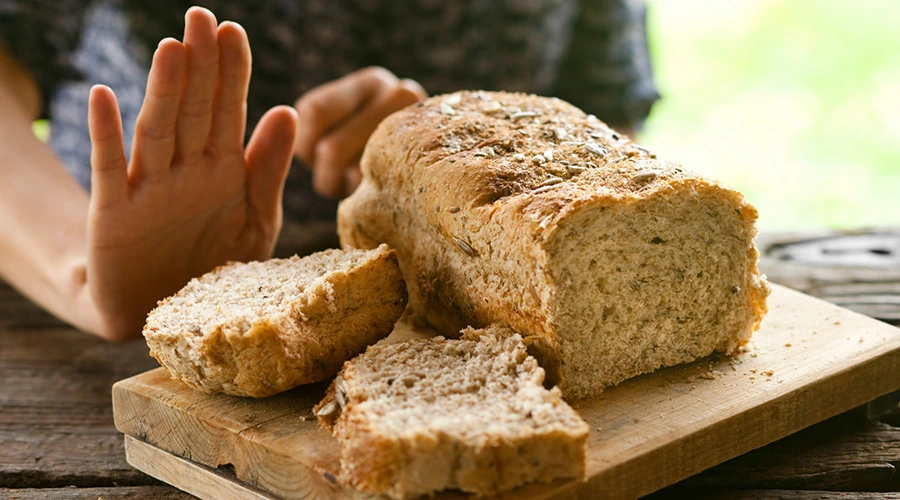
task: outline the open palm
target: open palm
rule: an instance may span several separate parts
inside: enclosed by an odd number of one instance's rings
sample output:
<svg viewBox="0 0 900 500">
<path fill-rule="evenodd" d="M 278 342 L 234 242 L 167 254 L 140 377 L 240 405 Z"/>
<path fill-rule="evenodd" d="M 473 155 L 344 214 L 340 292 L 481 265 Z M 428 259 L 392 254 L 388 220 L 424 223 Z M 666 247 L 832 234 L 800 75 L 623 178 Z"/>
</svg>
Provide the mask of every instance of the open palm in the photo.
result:
<svg viewBox="0 0 900 500">
<path fill-rule="evenodd" d="M 161 298 L 178 290 L 190 279 L 230 260 L 252 260 L 270 257 L 281 226 L 281 195 L 292 155 L 297 118 L 293 108 L 282 106 L 271 109 L 260 121 L 245 149 L 246 103 L 252 59 L 246 34 L 238 24 L 227 22 L 218 25 L 212 13 L 199 7 L 188 10 L 183 43 L 173 39 L 162 40 L 153 58 L 144 105 L 138 118 L 130 164 L 126 160 L 117 101 L 109 88 L 98 86 L 91 91 L 89 120 L 92 145 L 92 191 L 88 232 L 89 241 L 88 280 L 103 337 L 121 339 L 138 336 L 146 314 Z"/>
</svg>

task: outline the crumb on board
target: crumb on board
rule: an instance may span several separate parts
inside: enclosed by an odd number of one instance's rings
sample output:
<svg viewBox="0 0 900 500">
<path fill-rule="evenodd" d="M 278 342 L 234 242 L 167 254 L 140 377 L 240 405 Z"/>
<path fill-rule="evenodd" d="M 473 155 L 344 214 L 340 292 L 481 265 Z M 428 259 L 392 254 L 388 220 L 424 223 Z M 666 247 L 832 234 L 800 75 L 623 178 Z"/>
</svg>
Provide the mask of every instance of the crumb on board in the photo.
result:
<svg viewBox="0 0 900 500">
<path fill-rule="evenodd" d="M 788 342 L 783 345 L 786 347 L 792 347 L 792 344 L 789 342 Z"/>
<path fill-rule="evenodd" d="M 761 372 L 762 375 L 767 375 L 765 376 L 772 377 L 774 374 L 774 370 L 770 369 L 769 370 Z"/>
<path fill-rule="evenodd" d="M 840 319 L 835 319 L 833 322 L 834 325 L 840 325 L 841 323 Z"/>
<path fill-rule="evenodd" d="M 739 347 L 736 353 L 737 355 L 741 355 L 747 353 L 749 353 L 751 357 L 756 358 L 761 351 L 759 349 L 751 340 L 746 345 Z M 734 360 L 737 356 L 731 358 Z"/>
<path fill-rule="evenodd" d="M 860 337 L 859 339 L 859 343 L 863 343 L 864 341 L 864 337 Z"/>
</svg>

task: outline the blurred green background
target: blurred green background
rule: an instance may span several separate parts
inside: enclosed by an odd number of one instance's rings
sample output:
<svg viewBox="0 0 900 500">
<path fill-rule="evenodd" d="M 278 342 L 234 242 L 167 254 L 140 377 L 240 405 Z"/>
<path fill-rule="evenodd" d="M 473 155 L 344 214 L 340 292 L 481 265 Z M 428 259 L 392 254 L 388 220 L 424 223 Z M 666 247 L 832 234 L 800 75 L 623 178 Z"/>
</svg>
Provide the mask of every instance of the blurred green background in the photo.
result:
<svg viewBox="0 0 900 500">
<path fill-rule="evenodd" d="M 648 33 L 655 75 L 662 99 L 654 108 L 639 139 L 663 157 L 720 180 L 742 191 L 760 211 L 760 229 L 841 228 L 900 225 L 900 0 L 648 0 Z M 47 136 L 46 122 L 35 125 L 38 136 Z"/>
<path fill-rule="evenodd" d="M 731 0 L 724 2 L 704 0 L 648 0 L 648 25 L 655 75 L 663 98 L 655 107 L 639 140 L 663 156 L 740 189 L 760 211 L 760 227 L 765 230 L 784 229 L 900 225 L 900 0 Z"/>
</svg>

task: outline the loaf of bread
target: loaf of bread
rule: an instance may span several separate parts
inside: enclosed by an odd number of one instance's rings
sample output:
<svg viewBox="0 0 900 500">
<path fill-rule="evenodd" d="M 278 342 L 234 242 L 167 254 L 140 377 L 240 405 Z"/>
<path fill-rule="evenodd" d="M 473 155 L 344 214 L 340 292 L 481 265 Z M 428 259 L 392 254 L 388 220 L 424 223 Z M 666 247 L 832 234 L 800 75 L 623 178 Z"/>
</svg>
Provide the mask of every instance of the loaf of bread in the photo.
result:
<svg viewBox="0 0 900 500">
<path fill-rule="evenodd" d="M 584 474 L 585 446 L 589 426 L 562 399 L 559 389 L 548 390 L 543 387 L 544 372 L 528 354 L 520 336 L 498 326 L 483 330 L 467 329 L 460 340 L 448 340 L 443 337 L 372 346 L 362 355 L 346 363 L 321 403 L 314 410 L 322 423 L 331 429 L 341 445 L 341 478 L 362 491 L 384 493 L 396 498 L 427 494 L 446 489 L 457 489 L 482 495 L 493 495 L 533 481 L 548 481 L 562 477 L 580 477 Z"/>
<path fill-rule="evenodd" d="M 479 328 L 497 322 L 519 331 L 546 371 L 551 383 L 558 383 L 567 397 L 586 397 L 635 375 L 706 356 L 715 351 L 731 352 L 748 340 L 766 311 L 767 286 L 757 269 L 755 210 L 738 192 L 665 161 L 562 100 L 513 93 L 461 92 L 433 98 L 394 114 L 382 122 L 367 144 L 361 163 L 363 178 L 360 188 L 339 206 L 339 232 L 343 247 L 372 248 L 384 242 L 398 250 L 401 268 L 409 288 L 411 310 L 448 336 L 469 324 Z"/>
<path fill-rule="evenodd" d="M 390 333 L 406 304 L 406 289 L 394 251 L 383 245 L 373 250 L 327 250 L 302 258 L 274 259 L 263 262 L 231 263 L 190 281 L 179 293 L 162 301 L 149 315 L 143 332 L 153 356 L 176 378 L 197 389 L 240 396 L 265 397 L 300 385 L 324 380 L 335 375 L 343 363 Z"/>
</svg>

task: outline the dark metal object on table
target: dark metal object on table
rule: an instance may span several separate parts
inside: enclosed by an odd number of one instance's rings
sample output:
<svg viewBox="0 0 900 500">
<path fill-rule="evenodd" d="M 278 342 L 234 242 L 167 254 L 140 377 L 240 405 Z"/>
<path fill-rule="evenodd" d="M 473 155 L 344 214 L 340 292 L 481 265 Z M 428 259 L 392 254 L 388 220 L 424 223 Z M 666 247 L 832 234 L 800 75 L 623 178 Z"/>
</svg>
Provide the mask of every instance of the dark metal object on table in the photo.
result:
<svg viewBox="0 0 900 500">
<path fill-rule="evenodd" d="M 871 231 L 852 231 L 833 233 L 798 235 L 794 234 L 764 235 L 759 240 L 761 255 L 760 269 L 773 281 L 892 324 L 900 324 L 900 229 Z"/>
</svg>

